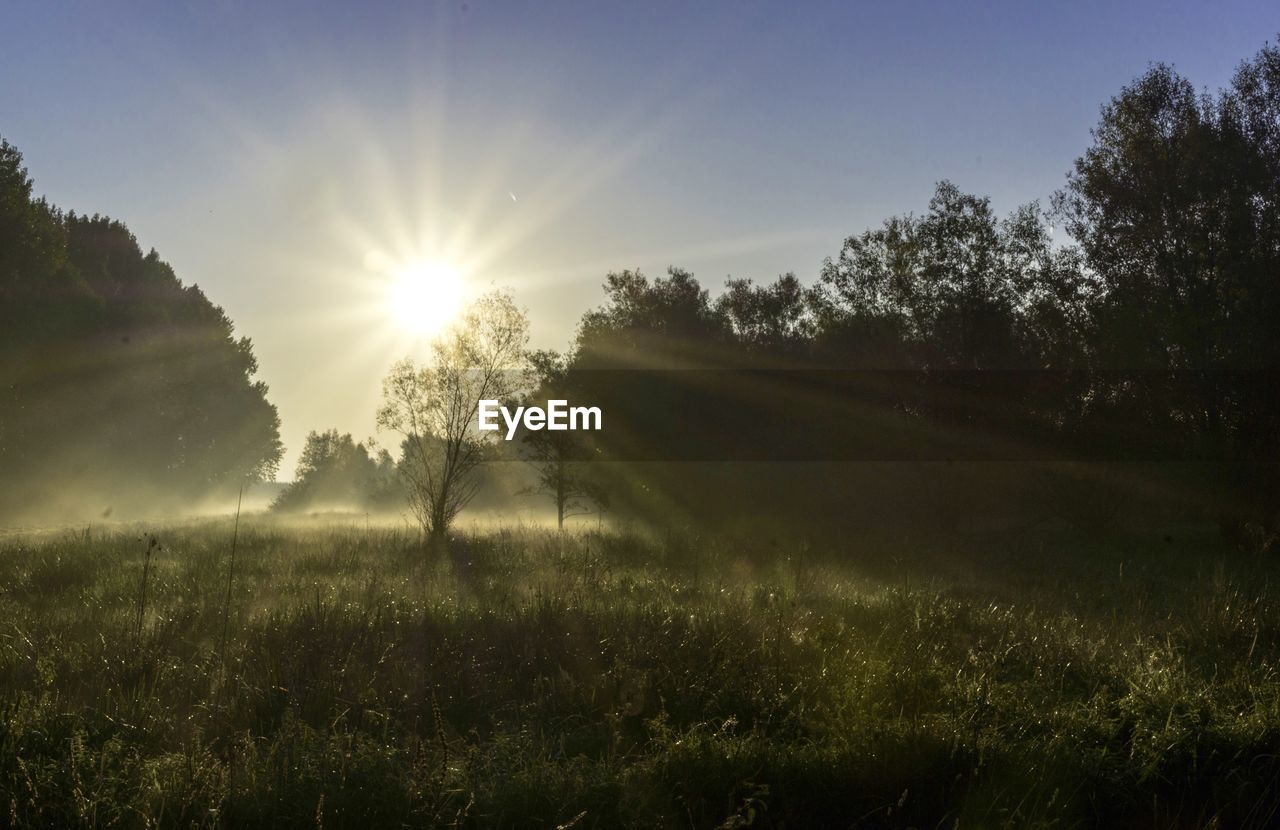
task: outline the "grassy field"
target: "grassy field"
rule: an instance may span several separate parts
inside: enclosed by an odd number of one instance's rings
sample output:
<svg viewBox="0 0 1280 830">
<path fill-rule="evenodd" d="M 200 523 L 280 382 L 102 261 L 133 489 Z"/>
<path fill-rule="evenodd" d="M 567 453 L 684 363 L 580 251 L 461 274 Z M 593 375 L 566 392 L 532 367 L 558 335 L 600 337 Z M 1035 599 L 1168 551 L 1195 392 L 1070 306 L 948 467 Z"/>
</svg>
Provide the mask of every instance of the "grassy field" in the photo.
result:
<svg viewBox="0 0 1280 830">
<path fill-rule="evenodd" d="M 401 530 L 349 526 L 286 527 L 255 516 L 242 520 L 228 605 L 231 522 L 11 537 L 0 542 L 0 821 L 15 826 L 672 826 L 719 827 L 1268 826 L 1280 820 L 1280 607 L 1271 563 L 1224 554 L 1208 531 L 1097 542 L 1062 535 L 932 544 L 859 540 L 831 548 L 794 540 L 700 538 L 692 534 L 584 533 L 565 536 L 528 528 L 463 535 L 428 562 L 414 537 Z"/>
</svg>

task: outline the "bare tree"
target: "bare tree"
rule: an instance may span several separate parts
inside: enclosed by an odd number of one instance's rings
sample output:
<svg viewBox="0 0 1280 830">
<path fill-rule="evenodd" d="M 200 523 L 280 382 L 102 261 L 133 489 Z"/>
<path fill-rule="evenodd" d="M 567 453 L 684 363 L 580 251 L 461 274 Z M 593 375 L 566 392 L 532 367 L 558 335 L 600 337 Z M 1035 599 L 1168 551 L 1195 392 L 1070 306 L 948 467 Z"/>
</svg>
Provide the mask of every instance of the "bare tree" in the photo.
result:
<svg viewBox="0 0 1280 830">
<path fill-rule="evenodd" d="M 508 292 L 494 291 L 471 304 L 455 325 L 433 343 L 431 361 L 420 366 L 408 358 L 395 364 L 383 382 L 383 403 L 377 414 L 378 427 L 400 433 L 404 439 L 400 470 L 407 488 L 409 507 L 430 541 L 441 541 L 454 519 L 476 493 L 476 469 L 485 457 L 486 442 L 492 434 L 477 430 L 479 400 L 511 400 L 528 386 L 527 358 L 528 320 Z"/>
</svg>

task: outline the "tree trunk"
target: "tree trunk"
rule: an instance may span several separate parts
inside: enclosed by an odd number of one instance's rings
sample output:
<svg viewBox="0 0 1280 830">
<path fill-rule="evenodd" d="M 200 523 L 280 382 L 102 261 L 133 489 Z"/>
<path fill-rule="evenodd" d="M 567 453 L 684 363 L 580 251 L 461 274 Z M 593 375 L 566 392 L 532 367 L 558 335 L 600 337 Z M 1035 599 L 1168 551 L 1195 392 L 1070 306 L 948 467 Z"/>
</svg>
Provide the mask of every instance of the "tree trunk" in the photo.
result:
<svg viewBox="0 0 1280 830">
<path fill-rule="evenodd" d="M 447 544 L 447 523 L 442 512 L 434 512 L 431 519 L 431 526 L 427 535 L 427 553 L 437 553 L 443 551 Z"/>
<path fill-rule="evenodd" d="M 563 465 L 561 465 L 560 472 L 557 482 L 556 498 L 558 525 L 558 531 L 563 532 L 566 497 L 564 479 Z"/>
</svg>

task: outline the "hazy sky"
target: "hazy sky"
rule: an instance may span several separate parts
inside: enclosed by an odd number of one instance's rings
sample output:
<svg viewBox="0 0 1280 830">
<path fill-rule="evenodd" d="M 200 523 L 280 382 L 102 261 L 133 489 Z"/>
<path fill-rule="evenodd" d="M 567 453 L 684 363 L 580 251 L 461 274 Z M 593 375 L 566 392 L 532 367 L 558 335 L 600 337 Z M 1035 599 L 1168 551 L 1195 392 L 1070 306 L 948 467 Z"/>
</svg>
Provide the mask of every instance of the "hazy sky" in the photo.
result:
<svg viewBox="0 0 1280 830">
<path fill-rule="evenodd" d="M 1100 105 L 1154 61 L 1168 61 L 1200 87 L 1216 88 L 1280 28 L 1275 2 L 1223 3 L 704 3 L 611 2 L 272 3 L 16 3 L 0 19 L 0 134 L 22 150 L 37 188 L 59 207 L 120 218 L 189 283 L 198 283 L 252 339 L 289 448 L 281 477 L 290 478 L 306 431 L 330 427 L 370 436 L 381 377 L 394 359 L 424 351 L 389 305 L 387 287 L 397 264 L 421 258 L 458 264 L 473 292 L 491 284 L 510 286 L 530 312 L 536 345 L 561 348 L 584 311 L 599 304 L 604 274 L 630 266 L 658 276 L 672 263 L 691 269 L 713 292 L 727 275 L 767 281 L 788 270 L 809 282 L 845 237 L 896 213 L 922 210 L 939 178 L 991 197 L 1001 211 L 1051 194 L 1087 143 Z"/>
</svg>

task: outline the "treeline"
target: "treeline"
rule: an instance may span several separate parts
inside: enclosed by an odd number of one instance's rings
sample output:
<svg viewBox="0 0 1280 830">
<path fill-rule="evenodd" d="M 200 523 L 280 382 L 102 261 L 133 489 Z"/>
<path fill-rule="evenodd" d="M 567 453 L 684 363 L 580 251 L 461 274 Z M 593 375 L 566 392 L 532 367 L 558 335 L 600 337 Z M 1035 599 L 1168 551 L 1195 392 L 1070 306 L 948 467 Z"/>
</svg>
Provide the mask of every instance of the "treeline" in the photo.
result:
<svg viewBox="0 0 1280 830">
<path fill-rule="evenodd" d="M 64 508 L 72 512 L 152 509 L 188 504 L 198 498 L 236 492 L 240 484 L 273 478 L 282 453 L 277 412 L 263 383 L 253 379 L 258 367 L 249 339 L 235 337 L 232 321 L 195 286 L 184 285 L 154 250 L 144 253 L 125 225 L 104 217 L 64 213 L 35 196 L 18 149 L 0 140 L 0 514 L 57 516 Z"/>
<path fill-rule="evenodd" d="M 654 281 L 632 270 L 608 275 L 604 306 L 585 315 L 569 354 L 548 364 L 539 396 L 607 403 L 605 433 L 558 452 L 578 484 L 589 481 L 654 514 L 753 516 L 769 510 L 821 519 L 856 516 L 879 522 L 909 504 L 917 519 L 934 521 L 949 510 L 969 522 L 987 510 L 1027 519 L 1043 512 L 1102 522 L 1124 507 L 1212 517 L 1237 536 L 1247 527 L 1275 533 L 1280 505 L 1280 156 L 1280 50 L 1267 45 L 1217 94 L 1201 93 L 1168 66 L 1155 66 L 1104 106 L 1092 140 L 1046 211 L 1032 203 L 1001 218 L 985 199 L 942 182 L 924 214 L 901 216 L 847 240 L 809 288 L 790 273 L 767 285 L 732 279 L 714 300 L 689 272 L 675 268 Z M 868 465 L 743 465 L 753 461 L 821 462 L 820 446 L 786 458 L 786 416 L 793 434 L 828 435 L 831 460 L 864 460 Z M 721 458 L 696 455 L 711 440 Z"/>
<path fill-rule="evenodd" d="M 1239 68 L 1228 88 L 1204 95 L 1167 66 L 1155 66 L 1104 106 L 1093 139 L 1046 210 L 1032 203 L 999 217 L 986 199 L 942 182 L 923 214 L 892 217 L 880 227 L 849 238 L 809 287 L 790 273 L 765 286 L 732 278 L 714 300 L 689 272 L 675 267 L 658 280 L 630 270 L 607 275 L 604 305 L 584 315 L 568 353 L 531 356 L 539 381 L 527 404 L 558 397 L 602 406 L 606 428 L 599 434 L 528 432 L 519 444 L 490 446 L 488 459 L 523 460 L 531 466 L 529 489 L 550 498 L 559 519 L 603 509 L 660 523 L 777 524 L 843 533 L 851 528 L 939 529 L 1060 519 L 1104 529 L 1124 521 L 1216 519 L 1233 540 L 1271 543 L 1280 528 L 1280 329 L 1280 51 L 1269 46 Z M 402 405 L 431 423 L 431 401 L 462 387 L 431 391 L 461 367 L 447 362 L 401 376 Z M 422 496 L 451 478 L 420 449 L 414 469 L 427 486 L 406 488 Z M 439 437 L 444 455 L 480 446 L 459 435 Z M 448 527 L 448 516 L 436 516 L 423 527 Z M 457 477 L 470 494 L 476 480 Z"/>
<path fill-rule="evenodd" d="M 529 433 L 513 445 L 475 443 L 461 434 L 420 435 L 415 423 L 462 424 L 454 409 L 439 410 L 441 379 L 463 388 L 474 338 L 528 330 L 509 299 L 501 316 L 472 316 L 471 333 L 437 345 L 435 366 L 393 372 L 379 418 L 403 439 L 397 460 L 332 431 L 310 435 L 293 485 L 277 501 L 280 510 L 346 504 L 370 509 L 417 504 L 426 526 L 443 527 L 477 491 L 515 491 L 481 461 L 525 461 L 524 488 L 548 496 L 560 518 L 601 509 L 661 521 L 806 523 L 841 530 L 857 524 L 901 528 L 1065 518 L 1100 525 L 1149 516 L 1217 520 L 1232 537 L 1278 538 L 1280 519 L 1280 50 L 1269 45 L 1240 66 L 1226 89 L 1204 94 L 1167 66 L 1155 66 L 1105 105 L 1092 139 L 1047 209 L 1032 203 L 999 217 L 987 199 L 942 182 L 923 213 L 900 216 L 846 240 L 809 286 L 790 273 L 764 285 L 732 278 L 715 298 L 688 272 L 675 267 L 657 280 L 631 270 L 607 275 L 604 305 L 584 315 L 567 353 L 532 355 L 538 382 L 527 403 L 555 397 L 602 406 L 606 429 L 597 435 Z M 61 486 L 108 494 L 125 480 L 180 499 L 270 476 L 280 460 L 278 424 L 247 340 L 235 338 L 225 314 L 111 220 L 64 214 L 35 198 L 17 151 L 5 143 L 0 155 L 0 499 L 32 504 Z"/>
</svg>

